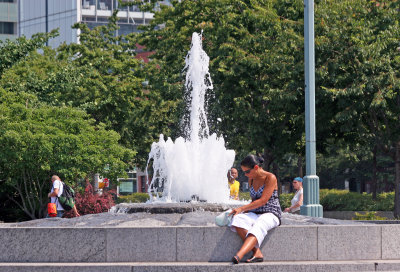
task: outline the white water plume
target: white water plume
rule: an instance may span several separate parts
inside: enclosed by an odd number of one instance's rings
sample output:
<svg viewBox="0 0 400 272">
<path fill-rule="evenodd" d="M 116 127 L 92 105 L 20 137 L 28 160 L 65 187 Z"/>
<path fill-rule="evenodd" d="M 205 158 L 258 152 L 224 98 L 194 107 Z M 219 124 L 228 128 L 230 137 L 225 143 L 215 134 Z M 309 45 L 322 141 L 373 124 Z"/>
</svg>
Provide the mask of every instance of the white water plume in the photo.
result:
<svg viewBox="0 0 400 272">
<path fill-rule="evenodd" d="M 193 33 L 191 48 L 185 59 L 186 81 L 185 87 L 190 104 L 189 109 L 190 114 L 185 127 L 185 138 L 179 137 L 173 142 L 169 137 L 165 142 L 164 135 L 160 135 L 159 142 L 152 144 L 148 165 L 152 161 L 153 174 L 149 189 L 150 199 L 156 196 L 158 200 L 168 202 L 191 201 L 205 201 L 213 203 L 224 203 L 229 202 L 229 191 L 227 179 L 227 172 L 233 164 L 235 155 L 234 150 L 226 150 L 224 139 L 215 134 L 209 135 L 209 130 L 205 108 L 206 92 L 213 89 L 211 78 L 208 70 L 209 64 L 209 58 L 202 48 L 202 34 Z"/>
</svg>

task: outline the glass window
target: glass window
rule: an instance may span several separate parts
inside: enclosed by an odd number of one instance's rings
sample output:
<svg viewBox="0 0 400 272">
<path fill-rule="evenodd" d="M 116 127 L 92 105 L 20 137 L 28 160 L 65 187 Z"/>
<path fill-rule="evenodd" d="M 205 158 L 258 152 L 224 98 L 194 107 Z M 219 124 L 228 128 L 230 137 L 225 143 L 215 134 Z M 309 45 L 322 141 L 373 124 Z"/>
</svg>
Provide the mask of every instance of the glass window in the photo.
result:
<svg viewBox="0 0 400 272">
<path fill-rule="evenodd" d="M 14 3 L 14 0 L 0 0 L 0 2 L 7 3 Z"/>
<path fill-rule="evenodd" d="M 89 9 L 92 7 L 90 6 L 95 7 L 96 3 L 96 0 L 82 0 L 82 5 L 83 9 Z"/>
<path fill-rule="evenodd" d="M 87 22 L 86 25 L 90 28 L 88 29 L 92 29 L 98 26 L 105 25 L 104 23 L 91 22 Z"/>
<path fill-rule="evenodd" d="M 136 172 L 128 172 L 128 177 L 131 178 L 136 178 Z"/>
<path fill-rule="evenodd" d="M 146 176 L 141 176 L 141 192 L 146 192 Z"/>
<path fill-rule="evenodd" d="M 0 22 L 0 34 L 15 34 L 14 31 L 14 23 L 8 22 Z"/>
<path fill-rule="evenodd" d="M 118 35 L 127 35 L 133 32 L 137 32 L 137 27 L 136 25 L 128 24 L 119 24 L 120 29 L 118 31 Z"/>
<path fill-rule="evenodd" d="M 113 6 L 112 0 L 99 0 L 98 3 L 98 9 L 101 10 L 112 10 Z"/>
<path fill-rule="evenodd" d="M 92 16 L 83 16 L 82 19 L 83 22 L 88 22 L 92 21 L 92 22 L 96 20 L 96 18 Z"/>
<path fill-rule="evenodd" d="M 108 23 L 109 21 L 109 17 L 97 17 L 97 21 L 99 22 L 103 22 Z"/>
</svg>

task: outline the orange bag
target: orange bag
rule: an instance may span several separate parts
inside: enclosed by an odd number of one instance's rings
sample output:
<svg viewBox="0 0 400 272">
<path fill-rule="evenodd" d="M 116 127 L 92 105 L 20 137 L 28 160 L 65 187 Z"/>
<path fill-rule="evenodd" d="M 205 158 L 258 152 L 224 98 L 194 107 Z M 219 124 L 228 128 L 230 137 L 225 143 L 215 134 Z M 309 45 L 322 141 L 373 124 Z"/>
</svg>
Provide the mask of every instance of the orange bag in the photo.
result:
<svg viewBox="0 0 400 272">
<path fill-rule="evenodd" d="M 56 217 L 57 215 L 57 211 L 56 204 L 54 203 L 48 203 L 47 207 L 48 209 L 48 213 L 49 217 Z"/>
</svg>

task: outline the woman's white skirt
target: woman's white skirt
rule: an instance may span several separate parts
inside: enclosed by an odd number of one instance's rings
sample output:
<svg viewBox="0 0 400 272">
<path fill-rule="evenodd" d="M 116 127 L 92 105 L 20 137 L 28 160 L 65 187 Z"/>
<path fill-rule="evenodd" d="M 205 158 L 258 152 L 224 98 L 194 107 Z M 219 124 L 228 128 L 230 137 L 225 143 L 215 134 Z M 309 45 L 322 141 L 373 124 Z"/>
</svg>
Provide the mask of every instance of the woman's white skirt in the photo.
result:
<svg viewBox="0 0 400 272">
<path fill-rule="evenodd" d="M 246 238 L 250 233 L 256 237 L 258 244 L 256 247 L 259 247 L 262 243 L 269 230 L 273 229 L 279 225 L 279 218 L 271 213 L 258 214 L 251 212 L 246 213 L 241 213 L 233 217 L 231 225 L 231 230 L 236 232 L 235 227 L 246 229 L 248 231 Z"/>
</svg>

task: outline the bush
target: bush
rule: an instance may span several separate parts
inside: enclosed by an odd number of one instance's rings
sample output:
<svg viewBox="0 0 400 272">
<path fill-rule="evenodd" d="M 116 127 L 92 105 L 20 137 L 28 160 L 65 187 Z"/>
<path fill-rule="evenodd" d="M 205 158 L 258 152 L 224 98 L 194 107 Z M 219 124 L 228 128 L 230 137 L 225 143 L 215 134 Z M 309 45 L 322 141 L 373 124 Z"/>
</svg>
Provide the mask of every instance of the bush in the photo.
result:
<svg viewBox="0 0 400 272">
<path fill-rule="evenodd" d="M 245 192 L 239 191 L 239 200 L 244 200 L 246 201 L 251 200 L 250 193 L 251 192 Z"/>
<path fill-rule="evenodd" d="M 372 200 L 372 194 L 362 193 L 350 192 L 346 190 L 330 189 L 320 189 L 320 203 L 325 211 L 393 211 L 394 207 L 394 192 L 386 193 L 382 193 L 377 195 L 377 200 Z M 293 194 L 281 194 L 280 199 L 282 209 L 289 207 Z"/>
<path fill-rule="evenodd" d="M 114 199 L 116 195 L 115 190 L 106 190 L 108 191 L 103 190 L 102 194 L 95 194 L 91 186 L 85 188 L 84 193 L 76 193 L 75 202 L 78 211 L 80 215 L 91 214 L 95 214 L 99 213 L 108 212 L 111 207 L 115 205 Z M 73 211 L 65 212 L 64 218 L 69 218 L 74 217 Z"/>
<path fill-rule="evenodd" d="M 393 211 L 394 209 L 394 205 L 395 193 L 393 192 L 389 192 L 385 193 L 382 193 L 378 195 L 377 196 L 376 211 Z"/>
<path fill-rule="evenodd" d="M 283 194 L 279 195 L 280 204 L 282 209 L 282 211 L 286 208 L 292 207 L 291 206 L 291 201 L 294 196 L 294 193 L 291 193 L 287 194 Z"/>
<path fill-rule="evenodd" d="M 122 196 L 120 195 L 117 200 L 117 203 L 144 203 L 148 201 L 149 199 L 149 195 L 146 193 L 134 193 L 130 195 L 124 195 Z"/>
<path fill-rule="evenodd" d="M 355 214 L 356 216 L 351 220 L 386 220 L 387 218 L 376 215 L 377 212 L 372 212 L 366 212 L 363 214 L 356 212 Z"/>
</svg>

